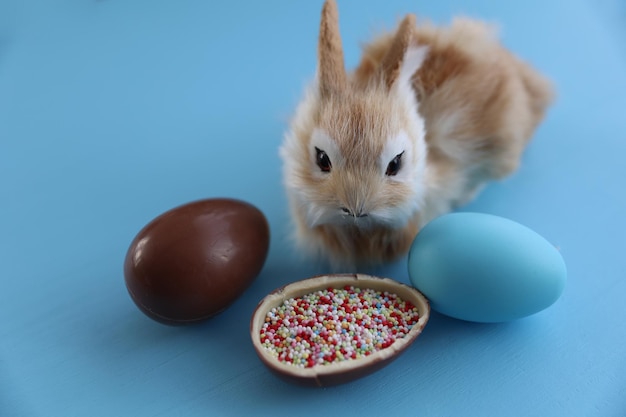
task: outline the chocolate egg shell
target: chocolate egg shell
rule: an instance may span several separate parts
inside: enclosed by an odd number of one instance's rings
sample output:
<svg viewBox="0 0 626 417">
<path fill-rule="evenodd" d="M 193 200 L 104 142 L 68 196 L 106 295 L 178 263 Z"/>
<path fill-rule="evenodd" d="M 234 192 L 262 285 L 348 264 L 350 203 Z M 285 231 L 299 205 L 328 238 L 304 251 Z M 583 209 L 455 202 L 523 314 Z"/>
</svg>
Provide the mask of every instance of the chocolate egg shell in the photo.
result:
<svg viewBox="0 0 626 417">
<path fill-rule="evenodd" d="M 387 278 L 381 278 L 359 274 L 335 274 L 315 277 L 296 282 L 277 289 L 265 297 L 258 305 L 252 316 L 250 324 L 251 339 L 256 352 L 261 361 L 275 374 L 291 383 L 319 387 L 336 385 L 348 382 L 368 375 L 382 368 L 392 362 L 412 344 L 421 333 L 429 318 L 430 308 L 427 299 L 418 291 L 411 287 Z M 409 301 L 418 308 L 419 319 L 404 338 L 399 338 L 388 347 L 377 351 L 368 356 L 327 364 L 321 364 L 308 368 L 300 367 L 280 361 L 263 348 L 260 338 L 260 332 L 268 312 L 273 308 L 280 306 L 286 300 L 303 296 L 319 290 L 330 288 L 340 289 L 346 286 L 352 286 L 363 289 L 367 288 L 382 292 L 387 291 L 401 297 L 404 301 Z"/>
<path fill-rule="evenodd" d="M 231 199 L 207 199 L 186 204 L 170 210 L 154 219 L 141 230 L 131 243 L 124 262 L 125 281 L 129 294 L 140 310 L 153 319 L 166 324 L 183 324 L 201 321 L 217 314 L 225 309 L 247 288 L 262 269 L 269 247 L 269 227 L 265 216 L 255 207 L 245 202 Z"/>
</svg>

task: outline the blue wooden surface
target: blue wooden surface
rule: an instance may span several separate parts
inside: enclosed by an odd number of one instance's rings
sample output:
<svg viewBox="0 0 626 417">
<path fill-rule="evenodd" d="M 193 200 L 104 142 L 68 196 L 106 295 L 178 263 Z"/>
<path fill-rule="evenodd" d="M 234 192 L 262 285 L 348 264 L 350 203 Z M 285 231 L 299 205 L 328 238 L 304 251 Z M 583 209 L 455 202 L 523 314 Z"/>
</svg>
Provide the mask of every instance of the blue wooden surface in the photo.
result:
<svg viewBox="0 0 626 417">
<path fill-rule="evenodd" d="M 501 215 L 528 225 L 559 247 L 568 265 L 569 280 L 563 297 L 547 311 L 509 324 L 483 325 L 466 323 L 434 314 L 423 334 L 409 351 L 386 369 L 351 384 L 327 389 L 306 389 L 289 386 L 268 373 L 255 355 L 248 336 L 248 320 L 257 302 L 274 287 L 321 272 L 320 267 L 295 259 L 287 240 L 287 213 L 277 152 L 288 118 L 305 84 L 313 74 L 320 2 L 252 2 L 75 0 L 39 1 L 3 0 L 0 11 L 0 416 L 173 416 L 242 415 L 581 416 L 626 416 L 626 257 L 624 253 L 626 225 L 626 7 L 622 1 L 565 0 L 512 2 L 444 0 L 433 2 L 394 0 L 382 2 L 339 1 L 347 65 L 358 62 L 358 44 L 410 11 L 442 23 L 459 13 L 499 22 L 505 44 L 554 79 L 560 96 L 529 148 L 520 171 L 506 181 L 492 185 L 466 209 Z M 141 227 L 161 212 L 191 200 L 215 196 L 241 197 L 262 209 L 272 225 L 271 251 L 262 274 L 230 309 L 201 326 L 176 328 L 159 325 L 142 315 L 127 296 L 121 266 L 128 244 Z M 373 271 L 408 283 L 404 261 Z"/>
</svg>

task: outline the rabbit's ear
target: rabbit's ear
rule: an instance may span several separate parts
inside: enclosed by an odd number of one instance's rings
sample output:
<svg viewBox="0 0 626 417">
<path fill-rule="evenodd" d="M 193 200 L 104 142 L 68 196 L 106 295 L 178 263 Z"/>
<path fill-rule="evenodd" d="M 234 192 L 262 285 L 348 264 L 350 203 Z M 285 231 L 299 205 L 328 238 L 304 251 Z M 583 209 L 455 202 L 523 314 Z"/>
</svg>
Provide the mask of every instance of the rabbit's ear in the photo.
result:
<svg viewBox="0 0 626 417">
<path fill-rule="evenodd" d="M 409 13 L 402 21 L 400 25 L 390 48 L 386 54 L 382 62 L 382 69 L 384 80 L 389 88 L 396 83 L 410 85 L 411 79 L 423 63 L 428 51 L 427 46 L 417 46 L 414 39 L 415 21 L 415 16 Z"/>
<path fill-rule="evenodd" d="M 347 82 L 347 76 L 345 70 L 343 52 L 339 30 L 337 6 L 335 0 L 326 0 L 322 10 L 318 49 L 318 79 L 321 96 L 327 96 L 345 89 Z"/>
</svg>

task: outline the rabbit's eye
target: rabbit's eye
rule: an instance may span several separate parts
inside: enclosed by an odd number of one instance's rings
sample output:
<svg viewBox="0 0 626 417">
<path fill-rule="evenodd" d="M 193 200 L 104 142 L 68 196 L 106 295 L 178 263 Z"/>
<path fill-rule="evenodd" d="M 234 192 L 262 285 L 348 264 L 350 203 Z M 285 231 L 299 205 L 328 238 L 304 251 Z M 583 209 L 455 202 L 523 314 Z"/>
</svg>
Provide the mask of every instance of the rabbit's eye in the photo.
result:
<svg viewBox="0 0 626 417">
<path fill-rule="evenodd" d="M 402 156 L 404 152 L 402 152 L 394 157 L 394 159 L 390 162 L 389 163 L 386 170 L 385 175 L 390 176 L 395 176 L 398 172 L 400 169 L 402 165 Z"/>
<path fill-rule="evenodd" d="M 330 160 L 326 152 L 316 147 L 315 149 L 316 151 L 316 162 L 318 166 L 321 170 L 323 172 L 330 172 L 331 170 L 332 165 Z"/>
</svg>

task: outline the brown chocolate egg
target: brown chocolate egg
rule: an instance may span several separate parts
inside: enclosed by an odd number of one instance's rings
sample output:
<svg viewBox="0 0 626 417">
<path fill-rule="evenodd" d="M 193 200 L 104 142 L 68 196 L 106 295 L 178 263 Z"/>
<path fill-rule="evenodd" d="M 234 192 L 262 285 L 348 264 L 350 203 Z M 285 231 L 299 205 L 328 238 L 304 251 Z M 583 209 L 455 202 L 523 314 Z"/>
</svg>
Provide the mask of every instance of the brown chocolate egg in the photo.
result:
<svg viewBox="0 0 626 417">
<path fill-rule="evenodd" d="M 202 321 L 223 311 L 249 286 L 262 269 L 269 249 L 269 228 L 267 220 L 261 211 L 246 202 L 230 199 L 207 199 L 186 204 L 168 211 L 154 219 L 141 230 L 131 243 L 126 256 L 124 266 L 125 281 L 129 294 L 140 310 L 153 319 L 166 324 L 184 324 Z"/>
<path fill-rule="evenodd" d="M 428 301 L 419 291 L 397 281 L 360 274 L 330 274 L 311 278 L 289 284 L 274 291 L 261 300 L 251 318 L 250 327 L 252 343 L 259 358 L 272 372 L 289 382 L 303 385 L 323 387 L 345 383 L 370 374 L 389 364 L 405 351 L 418 337 L 429 320 L 430 308 Z M 377 296 L 380 303 L 375 303 Z"/>
</svg>

